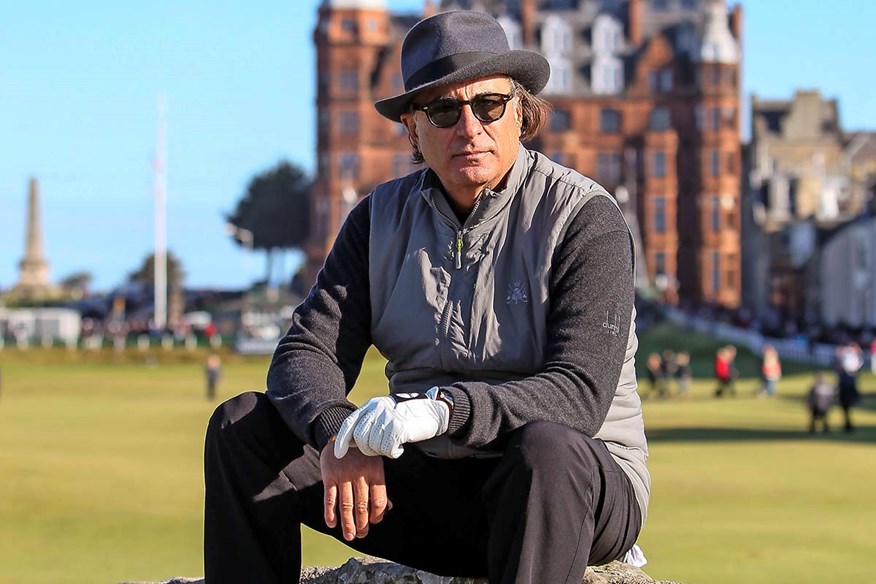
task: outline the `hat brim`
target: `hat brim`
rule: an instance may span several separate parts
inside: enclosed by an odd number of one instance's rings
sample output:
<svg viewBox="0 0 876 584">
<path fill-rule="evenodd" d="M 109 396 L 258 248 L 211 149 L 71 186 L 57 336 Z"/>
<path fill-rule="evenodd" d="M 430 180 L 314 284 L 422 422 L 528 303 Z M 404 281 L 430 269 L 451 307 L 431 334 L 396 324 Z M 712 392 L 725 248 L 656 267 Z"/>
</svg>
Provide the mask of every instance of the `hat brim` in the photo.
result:
<svg viewBox="0 0 876 584">
<path fill-rule="evenodd" d="M 375 102 L 375 108 L 381 115 L 393 121 L 400 122 L 401 115 L 408 110 L 415 95 L 424 90 L 438 86 L 454 84 L 494 75 L 507 75 L 520 83 L 533 95 L 538 94 L 547 84 L 550 74 L 550 65 L 540 53 L 524 50 L 512 50 L 461 68 L 448 75 L 416 87 L 402 94 Z"/>
</svg>

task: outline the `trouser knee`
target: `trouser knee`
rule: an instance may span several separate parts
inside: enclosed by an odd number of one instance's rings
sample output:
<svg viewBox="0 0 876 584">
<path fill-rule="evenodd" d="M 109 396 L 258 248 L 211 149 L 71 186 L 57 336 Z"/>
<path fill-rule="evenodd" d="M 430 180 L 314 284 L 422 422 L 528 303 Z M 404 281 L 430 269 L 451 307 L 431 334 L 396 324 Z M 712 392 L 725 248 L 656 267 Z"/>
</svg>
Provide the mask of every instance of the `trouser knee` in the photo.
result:
<svg viewBox="0 0 876 584">
<path fill-rule="evenodd" d="M 266 413 L 266 408 L 273 408 L 265 394 L 253 391 L 240 394 L 221 403 L 214 411 L 209 421 L 207 429 L 207 435 L 215 434 L 241 422 L 246 419 L 249 426 L 253 424 L 248 420 L 254 417 L 261 417 Z"/>
<path fill-rule="evenodd" d="M 559 423 L 544 421 L 536 421 L 525 425 L 516 431 L 510 442 L 512 449 L 517 451 L 521 460 L 528 466 L 537 468 L 547 462 L 554 461 L 563 462 L 572 458 L 580 463 L 580 445 L 590 440 L 580 432 Z"/>
</svg>

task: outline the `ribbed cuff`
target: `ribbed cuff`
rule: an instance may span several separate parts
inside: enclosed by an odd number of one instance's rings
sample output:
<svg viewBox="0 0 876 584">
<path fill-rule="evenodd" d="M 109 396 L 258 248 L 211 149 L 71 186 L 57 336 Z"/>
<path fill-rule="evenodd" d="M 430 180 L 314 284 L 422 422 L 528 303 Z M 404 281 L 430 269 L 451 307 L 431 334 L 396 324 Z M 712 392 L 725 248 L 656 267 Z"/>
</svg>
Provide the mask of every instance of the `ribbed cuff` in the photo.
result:
<svg viewBox="0 0 876 584">
<path fill-rule="evenodd" d="M 324 410 L 314 421 L 312 425 L 312 432 L 314 439 L 316 449 L 320 453 L 331 438 L 338 434 L 340 428 L 343 422 L 354 410 L 349 408 L 335 406 Z"/>
<path fill-rule="evenodd" d="M 453 399 L 453 410 L 448 424 L 447 435 L 453 437 L 461 432 L 468 422 L 471 414 L 471 407 L 469 397 L 464 391 L 450 387 L 442 387 L 441 391 L 445 392 L 451 395 Z"/>
</svg>

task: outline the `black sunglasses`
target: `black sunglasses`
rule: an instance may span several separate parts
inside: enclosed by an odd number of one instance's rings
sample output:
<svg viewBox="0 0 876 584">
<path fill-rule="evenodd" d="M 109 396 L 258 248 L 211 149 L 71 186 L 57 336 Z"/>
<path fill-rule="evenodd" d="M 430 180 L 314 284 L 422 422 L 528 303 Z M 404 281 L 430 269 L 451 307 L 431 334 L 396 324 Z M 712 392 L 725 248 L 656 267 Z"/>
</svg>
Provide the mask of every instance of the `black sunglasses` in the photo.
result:
<svg viewBox="0 0 876 584">
<path fill-rule="evenodd" d="M 470 105 L 474 116 L 481 122 L 487 124 L 497 121 L 504 115 L 507 103 L 516 96 L 512 88 L 511 94 L 491 93 L 480 94 L 469 100 L 462 100 L 446 97 L 438 98 L 422 106 L 413 106 L 411 110 L 425 112 L 431 124 L 439 128 L 448 128 L 457 124 L 461 116 L 463 105 Z"/>
</svg>

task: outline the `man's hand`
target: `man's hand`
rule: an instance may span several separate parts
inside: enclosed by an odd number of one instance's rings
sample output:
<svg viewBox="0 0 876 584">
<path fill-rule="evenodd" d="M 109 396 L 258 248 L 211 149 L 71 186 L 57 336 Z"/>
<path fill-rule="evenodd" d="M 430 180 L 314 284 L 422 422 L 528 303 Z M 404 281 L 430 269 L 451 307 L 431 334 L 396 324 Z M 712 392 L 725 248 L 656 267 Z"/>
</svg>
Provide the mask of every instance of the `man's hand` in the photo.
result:
<svg viewBox="0 0 876 584">
<path fill-rule="evenodd" d="M 340 459 L 347 453 L 350 443 L 354 439 L 361 453 L 371 456 L 386 456 L 397 459 L 403 452 L 403 444 L 410 442 L 417 442 L 429 439 L 447 431 L 450 415 L 450 410 L 447 404 L 427 394 L 401 394 L 396 396 L 386 396 L 371 399 L 347 417 L 340 428 L 334 447 L 335 456 Z"/>
<path fill-rule="evenodd" d="M 324 487 L 324 517 L 326 525 L 331 528 L 337 527 L 339 516 L 344 540 L 351 541 L 356 537 L 361 538 L 367 536 L 369 524 L 376 524 L 382 521 L 385 513 L 393 506 L 387 496 L 384 474 L 383 459 L 367 456 L 354 449 L 341 459 L 335 457 L 333 452 L 334 444 L 332 439 L 323 449 L 320 456 L 320 469 Z"/>
</svg>

